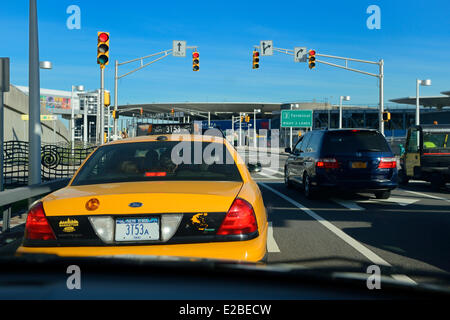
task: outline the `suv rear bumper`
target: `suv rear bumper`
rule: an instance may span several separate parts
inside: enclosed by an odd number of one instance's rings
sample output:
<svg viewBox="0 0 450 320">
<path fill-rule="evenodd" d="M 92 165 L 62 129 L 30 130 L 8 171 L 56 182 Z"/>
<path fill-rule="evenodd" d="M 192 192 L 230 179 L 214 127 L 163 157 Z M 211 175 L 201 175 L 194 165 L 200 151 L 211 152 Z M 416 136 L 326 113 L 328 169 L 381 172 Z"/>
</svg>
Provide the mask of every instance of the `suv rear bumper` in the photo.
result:
<svg viewBox="0 0 450 320">
<path fill-rule="evenodd" d="M 398 187 L 398 183 L 394 180 L 340 180 L 338 181 L 312 181 L 312 186 L 318 188 L 330 189 L 334 191 L 351 191 L 366 192 L 375 191 L 392 190 Z"/>
</svg>

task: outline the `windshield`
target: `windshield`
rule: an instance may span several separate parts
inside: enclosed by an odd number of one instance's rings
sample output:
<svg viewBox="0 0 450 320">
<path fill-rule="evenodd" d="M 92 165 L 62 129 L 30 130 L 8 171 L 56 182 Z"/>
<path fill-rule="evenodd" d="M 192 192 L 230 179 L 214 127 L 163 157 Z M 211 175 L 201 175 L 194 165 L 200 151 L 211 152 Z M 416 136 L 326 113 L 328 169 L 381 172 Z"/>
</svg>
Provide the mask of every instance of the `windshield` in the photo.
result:
<svg viewBox="0 0 450 320">
<path fill-rule="evenodd" d="M 333 132 L 329 132 L 325 134 L 323 147 L 323 151 L 331 154 L 365 152 L 391 152 L 385 138 L 380 134 L 376 132 L 353 130 L 355 131 Z"/>
<path fill-rule="evenodd" d="M 92 155 L 80 170 L 72 182 L 73 187 L 79 185 L 147 181 L 242 181 L 239 171 L 231 155 L 224 145 L 219 143 L 185 142 L 159 142 L 124 143 L 101 147 Z"/>
<path fill-rule="evenodd" d="M 2 261 L 19 261 L 31 275 L 44 256 L 63 266 L 57 285 L 29 281 L 41 289 L 67 286 L 66 257 L 77 267 L 77 259 L 100 259 L 105 271 L 120 261 L 134 261 L 116 277 L 124 293 L 135 290 L 126 277 L 134 276 L 135 264 L 163 261 L 175 266 L 166 270 L 181 285 L 192 285 L 188 299 L 197 300 L 196 292 L 214 300 L 222 293 L 248 294 L 247 275 L 233 280 L 241 266 L 263 268 L 267 274 L 288 274 L 294 285 L 305 269 L 342 295 L 352 286 L 335 283 L 337 272 L 346 274 L 352 282 L 359 278 L 363 291 L 386 298 L 390 283 L 413 288 L 450 288 L 450 0 L 320 0 L 316 1 L 212 0 L 108 0 L 2 0 L 0 10 L 0 291 L 19 286 L 26 281 L 8 279 L 9 271 L 1 269 Z M 202 265 L 216 272 L 226 270 L 221 276 L 224 284 L 238 283 L 239 291 L 211 289 L 183 272 L 189 264 L 193 270 Z M 292 298 L 291 292 L 273 296 L 290 286 L 263 280 L 271 289 L 257 289 L 269 299 Z M 117 304 L 111 309 L 137 318 L 134 312 L 144 310 L 149 318 L 155 318 L 151 309 L 138 303 L 129 309 Z M 145 292 L 171 294 L 179 289 L 156 287 L 159 278 Z M 89 275 L 81 267 L 82 294 L 95 291 L 82 281 Z M 318 293 L 324 292 L 318 283 L 313 284 Z M 42 294 L 40 298 L 65 296 Z M 210 274 L 198 273 L 209 281 Z M 205 316 L 196 312 L 191 319 Z"/>
</svg>

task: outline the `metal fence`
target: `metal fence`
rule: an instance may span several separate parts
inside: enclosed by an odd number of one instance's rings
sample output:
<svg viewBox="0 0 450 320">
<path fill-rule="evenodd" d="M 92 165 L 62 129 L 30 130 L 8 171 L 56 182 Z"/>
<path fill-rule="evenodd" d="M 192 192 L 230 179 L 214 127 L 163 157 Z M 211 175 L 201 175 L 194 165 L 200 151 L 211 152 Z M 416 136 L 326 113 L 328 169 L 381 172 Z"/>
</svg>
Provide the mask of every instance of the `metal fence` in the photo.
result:
<svg viewBox="0 0 450 320">
<path fill-rule="evenodd" d="M 73 175 L 84 160 L 96 147 L 95 145 L 89 145 L 77 144 L 73 145 L 59 143 L 61 144 L 46 144 L 41 146 L 41 177 L 43 182 L 58 179 L 71 177 Z M 4 144 L 4 186 L 7 188 L 13 188 L 28 185 L 28 159 L 29 143 L 24 141 L 6 141 Z"/>
</svg>

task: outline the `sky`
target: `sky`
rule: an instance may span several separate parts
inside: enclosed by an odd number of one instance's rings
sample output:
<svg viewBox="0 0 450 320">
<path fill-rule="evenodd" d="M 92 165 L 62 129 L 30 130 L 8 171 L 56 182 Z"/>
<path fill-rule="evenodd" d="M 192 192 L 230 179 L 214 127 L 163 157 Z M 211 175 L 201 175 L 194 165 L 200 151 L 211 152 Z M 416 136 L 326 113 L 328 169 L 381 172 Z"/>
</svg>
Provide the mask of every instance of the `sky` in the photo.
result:
<svg viewBox="0 0 450 320">
<path fill-rule="evenodd" d="M 411 1 L 327 1 L 323 0 L 311 1 L 214 1 L 156 1 L 38 0 L 40 59 L 53 62 L 53 70 L 41 70 L 41 88 L 70 91 L 72 85 L 84 85 L 87 90 L 96 90 L 100 84 L 99 67 L 96 62 L 97 30 L 110 32 L 110 62 L 105 71 L 105 88 L 114 92 L 114 60 L 122 62 L 172 48 L 172 40 L 186 40 L 188 46 L 197 46 L 200 54 L 200 72 L 192 72 L 191 52 L 184 58 L 169 56 L 119 81 L 119 105 L 158 102 L 292 102 L 310 101 L 338 103 L 340 94 L 351 96 L 350 104 L 365 104 L 376 105 L 378 101 L 378 78 L 352 72 L 318 63 L 315 69 L 310 70 L 306 63 L 295 63 L 292 56 L 279 53 L 261 58 L 259 70 L 252 70 L 252 49 L 262 40 L 273 40 L 274 47 L 292 49 L 298 45 L 313 49 L 318 53 L 376 61 L 384 59 L 385 85 L 385 104 L 390 99 L 415 95 L 415 78 L 432 79 L 432 86 L 421 88 L 421 95 L 439 95 L 441 91 L 450 90 L 450 24 L 448 20 L 450 2 L 442 0 Z M 0 56 L 11 58 L 11 84 L 28 86 L 28 0 L 2 1 L 0 15 Z M 72 15 L 65 12 L 71 4 L 80 7 L 81 29 L 67 29 L 67 19 Z M 380 29 L 368 29 L 367 21 L 371 14 L 366 12 L 369 5 L 377 5 L 381 11 Z M 350 62 L 349 66 L 373 73 L 378 73 L 378 66 Z M 140 65 L 136 63 L 119 67 L 119 74 L 123 74 Z M 335 63 L 343 63 L 336 60 L 320 58 Z"/>
</svg>

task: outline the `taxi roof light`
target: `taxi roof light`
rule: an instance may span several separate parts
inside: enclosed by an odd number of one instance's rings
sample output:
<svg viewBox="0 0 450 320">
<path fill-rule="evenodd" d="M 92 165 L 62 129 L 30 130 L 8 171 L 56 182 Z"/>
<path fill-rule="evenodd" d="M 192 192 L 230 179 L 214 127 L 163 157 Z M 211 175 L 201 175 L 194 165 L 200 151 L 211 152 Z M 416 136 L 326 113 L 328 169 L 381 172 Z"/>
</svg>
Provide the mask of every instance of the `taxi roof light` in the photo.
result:
<svg viewBox="0 0 450 320">
<path fill-rule="evenodd" d="M 25 237 L 26 239 L 35 240 L 55 240 L 56 238 L 46 217 L 44 211 L 42 202 L 38 202 L 29 210 L 26 222 Z"/>
<path fill-rule="evenodd" d="M 233 203 L 226 215 L 216 235 L 230 235 L 249 234 L 257 231 L 257 223 L 255 213 L 251 204 L 244 200 L 239 198 L 236 198 Z"/>
</svg>

